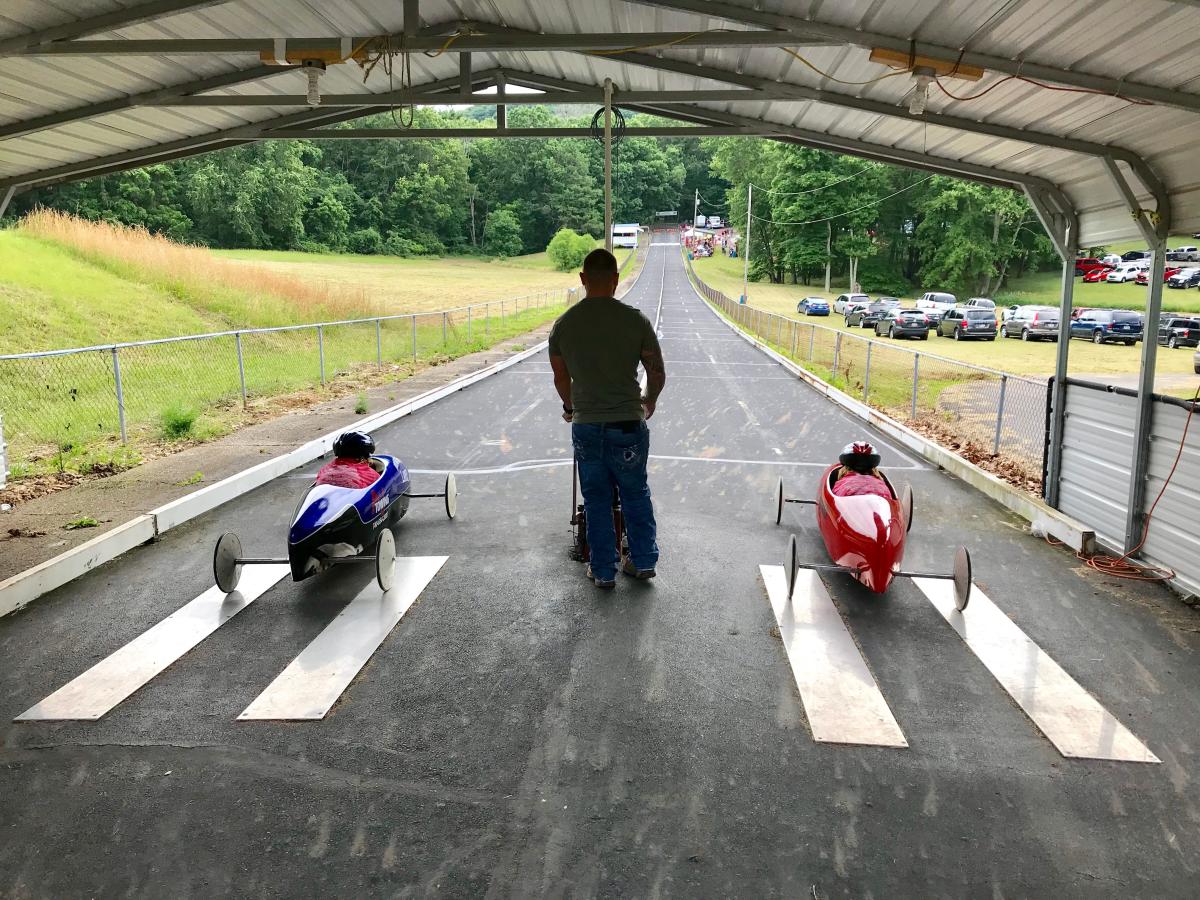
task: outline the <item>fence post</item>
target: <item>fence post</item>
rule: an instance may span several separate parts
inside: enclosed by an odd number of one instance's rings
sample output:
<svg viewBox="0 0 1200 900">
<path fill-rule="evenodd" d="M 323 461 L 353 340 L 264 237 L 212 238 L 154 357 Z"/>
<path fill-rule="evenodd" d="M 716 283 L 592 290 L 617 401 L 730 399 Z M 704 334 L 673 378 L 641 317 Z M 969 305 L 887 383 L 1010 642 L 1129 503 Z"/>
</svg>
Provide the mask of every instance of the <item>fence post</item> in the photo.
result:
<svg viewBox="0 0 1200 900">
<path fill-rule="evenodd" d="M 810 325 L 810 336 L 808 358 L 810 364 L 814 359 L 814 351 L 816 326 Z"/>
<path fill-rule="evenodd" d="M 920 353 L 914 353 L 913 379 L 913 383 L 911 403 L 911 414 L 910 418 L 914 421 L 917 417 L 918 395 L 919 369 Z"/>
<path fill-rule="evenodd" d="M 1002 428 L 1002 421 L 1004 412 L 1006 393 L 1007 376 L 1002 374 L 1000 380 L 1000 388 L 996 419 L 993 452 L 994 455 L 998 454 L 1001 440 Z"/>
<path fill-rule="evenodd" d="M 468 310 L 467 337 L 468 343 L 470 343 L 472 339 L 472 331 L 473 307 L 469 305 Z"/>
<path fill-rule="evenodd" d="M 320 375 L 320 382 L 323 387 L 326 383 L 325 378 L 325 361 L 323 337 L 323 326 L 318 325 L 317 328 Z"/>
<path fill-rule="evenodd" d="M 376 319 L 375 322 L 377 359 L 377 368 L 382 370 L 382 346 L 381 323 L 381 319 Z"/>
<path fill-rule="evenodd" d="M 442 316 L 443 344 L 444 348 L 448 343 L 448 312 L 443 311 Z"/>
<path fill-rule="evenodd" d="M 869 393 L 872 351 L 874 341 L 867 341 L 867 345 L 864 380 L 863 401 L 867 402 Z"/>
<path fill-rule="evenodd" d="M 485 335 L 490 335 L 490 302 L 485 303 Z"/>
<path fill-rule="evenodd" d="M 235 335 L 238 367 L 239 373 L 241 397 L 243 408 L 247 408 L 247 393 L 241 332 L 237 332 Z"/>
<path fill-rule="evenodd" d="M 796 349 L 798 334 L 798 323 L 793 320 L 792 325 L 792 334 L 790 358 L 795 359 L 796 357 Z"/>
<path fill-rule="evenodd" d="M 414 313 L 411 317 L 412 351 L 412 357 L 414 365 L 416 364 L 418 356 L 418 347 L 417 324 L 416 316 Z"/>
<path fill-rule="evenodd" d="M 832 370 L 833 374 L 836 375 L 838 370 L 842 337 L 842 333 L 838 332 L 835 338 L 835 344 L 833 357 Z"/>
<path fill-rule="evenodd" d="M 118 348 L 112 347 L 112 360 L 120 434 L 123 445 L 127 441 L 127 433 L 124 398 Z"/>
</svg>

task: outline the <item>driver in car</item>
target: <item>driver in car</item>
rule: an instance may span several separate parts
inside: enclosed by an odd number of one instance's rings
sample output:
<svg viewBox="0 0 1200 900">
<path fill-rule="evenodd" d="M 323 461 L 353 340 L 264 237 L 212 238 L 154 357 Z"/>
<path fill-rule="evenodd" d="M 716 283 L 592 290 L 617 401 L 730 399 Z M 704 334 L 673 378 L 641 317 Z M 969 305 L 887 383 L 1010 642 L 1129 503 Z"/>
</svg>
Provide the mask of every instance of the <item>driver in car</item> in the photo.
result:
<svg viewBox="0 0 1200 900">
<path fill-rule="evenodd" d="M 370 459 L 375 450 L 375 444 L 370 435 L 360 431 L 351 431 L 339 435 L 333 445 L 334 459 L 322 467 L 317 475 L 315 483 L 359 489 L 371 486 L 381 475 L 371 464 Z"/>
<path fill-rule="evenodd" d="M 836 474 L 836 479 L 832 486 L 832 492 L 838 496 L 876 495 L 888 498 L 892 497 L 891 491 L 878 470 L 881 457 L 868 441 L 857 441 L 846 446 L 839 457 L 841 467 Z"/>
</svg>

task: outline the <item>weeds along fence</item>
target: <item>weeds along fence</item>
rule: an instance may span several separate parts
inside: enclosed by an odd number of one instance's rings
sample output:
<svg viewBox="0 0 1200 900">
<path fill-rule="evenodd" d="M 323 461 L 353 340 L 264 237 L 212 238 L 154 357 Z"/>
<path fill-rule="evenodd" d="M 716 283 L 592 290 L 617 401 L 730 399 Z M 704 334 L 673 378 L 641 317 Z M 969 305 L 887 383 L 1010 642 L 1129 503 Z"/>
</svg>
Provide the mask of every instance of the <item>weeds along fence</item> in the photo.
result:
<svg viewBox="0 0 1200 900">
<path fill-rule="evenodd" d="M 1006 474 L 1028 482 L 1040 482 L 1045 451 L 1048 382 L 993 370 L 900 345 L 898 341 L 870 339 L 741 304 L 703 282 L 687 260 L 690 277 L 702 295 L 728 319 L 828 383 L 977 462 L 989 461 Z"/>
<path fill-rule="evenodd" d="M 61 350 L 0 356 L 0 406 L 11 476 L 58 468 L 88 468 L 98 459 L 120 454 L 125 445 L 140 438 L 172 435 L 173 422 L 185 433 L 198 413 L 227 413 L 234 419 L 254 400 L 325 385 L 348 373 L 400 368 L 406 375 L 424 361 L 465 354 L 528 331 L 569 305 L 576 293 L 562 289 L 442 311 L 282 327 L 243 330 Z"/>
</svg>

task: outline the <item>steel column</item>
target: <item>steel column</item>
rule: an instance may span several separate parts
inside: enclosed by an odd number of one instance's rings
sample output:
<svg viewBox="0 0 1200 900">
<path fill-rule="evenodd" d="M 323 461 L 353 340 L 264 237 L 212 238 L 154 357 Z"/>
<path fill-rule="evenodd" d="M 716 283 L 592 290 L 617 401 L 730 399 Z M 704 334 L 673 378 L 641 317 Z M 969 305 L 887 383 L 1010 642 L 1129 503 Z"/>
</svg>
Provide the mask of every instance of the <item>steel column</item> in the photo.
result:
<svg viewBox="0 0 1200 900">
<path fill-rule="evenodd" d="M 613 248 L 612 230 L 613 226 L 612 211 L 612 151 L 611 143 L 612 137 L 612 98 L 613 84 L 611 78 L 605 78 L 604 85 L 604 122 L 603 145 L 604 205 L 605 249 L 611 253 Z"/>
<path fill-rule="evenodd" d="M 1131 553 L 1141 542 L 1142 538 L 1148 474 L 1147 469 L 1154 402 L 1153 397 L 1157 351 L 1157 336 L 1163 295 L 1167 223 L 1161 222 L 1159 228 L 1159 234 L 1151 245 L 1153 256 L 1149 276 L 1149 290 L 1146 314 L 1144 318 L 1141 364 L 1139 375 L 1137 406 L 1134 433 L 1133 454 L 1125 536 L 1125 553 Z"/>
<path fill-rule="evenodd" d="M 14 184 L 9 186 L 0 199 L 0 219 L 2 219 L 16 192 L 18 185 Z"/>
</svg>

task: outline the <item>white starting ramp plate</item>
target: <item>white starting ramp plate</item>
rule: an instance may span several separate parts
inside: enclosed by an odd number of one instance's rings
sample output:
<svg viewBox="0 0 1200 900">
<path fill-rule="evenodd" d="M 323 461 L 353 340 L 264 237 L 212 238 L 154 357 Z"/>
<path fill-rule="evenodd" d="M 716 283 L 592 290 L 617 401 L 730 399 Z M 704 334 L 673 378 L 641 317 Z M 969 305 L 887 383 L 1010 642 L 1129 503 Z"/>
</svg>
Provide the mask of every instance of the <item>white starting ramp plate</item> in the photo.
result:
<svg viewBox="0 0 1200 900">
<path fill-rule="evenodd" d="M 968 608 L 960 612 L 955 606 L 952 585 L 949 581 L 915 578 L 914 582 L 1013 699 L 1064 757 L 1151 763 L 1161 762 L 1152 752 L 1021 630 L 978 586 L 973 584 Z"/>
<path fill-rule="evenodd" d="M 322 719 L 447 560 L 446 556 L 397 558 L 395 565 L 395 579 L 392 588 L 382 594 L 373 582 L 353 599 L 336 617 L 239 716 L 238 720 L 313 720 Z"/>
<path fill-rule="evenodd" d="M 75 720 L 97 720 L 154 678 L 281 580 L 289 571 L 289 567 L 285 564 L 255 566 L 246 568 L 237 590 L 227 595 L 215 585 L 70 682 L 17 717 L 16 721 Z"/>
<path fill-rule="evenodd" d="M 811 570 L 802 570 L 798 573 L 792 598 L 788 599 L 785 570 L 782 566 L 761 565 L 760 570 L 814 740 L 821 742 L 906 748 L 908 744 L 867 665 L 819 577 Z"/>
</svg>

